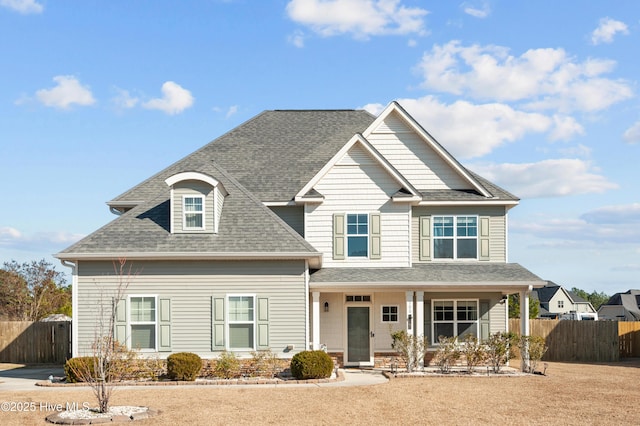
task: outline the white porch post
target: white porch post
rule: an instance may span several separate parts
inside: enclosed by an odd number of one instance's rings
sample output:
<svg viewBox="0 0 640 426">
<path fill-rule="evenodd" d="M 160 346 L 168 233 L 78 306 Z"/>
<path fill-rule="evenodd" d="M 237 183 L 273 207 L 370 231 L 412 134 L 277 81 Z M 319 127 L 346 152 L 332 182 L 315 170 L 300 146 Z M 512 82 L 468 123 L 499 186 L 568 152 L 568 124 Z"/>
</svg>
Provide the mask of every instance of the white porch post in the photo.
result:
<svg viewBox="0 0 640 426">
<path fill-rule="evenodd" d="M 312 294 L 312 347 L 311 349 L 316 350 L 320 349 L 320 292 L 314 291 Z"/>
<path fill-rule="evenodd" d="M 411 335 L 414 334 L 413 319 L 414 321 L 413 310 L 413 291 L 406 291 L 406 310 L 407 316 L 406 320 L 407 328 L 407 333 Z"/>
<path fill-rule="evenodd" d="M 530 336 L 529 317 L 529 295 L 532 288 L 530 287 L 526 290 L 519 292 L 520 300 L 520 306 L 521 336 Z M 522 364 L 521 366 L 523 371 L 529 371 L 529 365 L 528 348 L 525 347 L 522 356 Z"/>
<path fill-rule="evenodd" d="M 425 292 L 421 291 L 416 292 L 415 323 L 415 334 L 417 338 L 424 338 L 424 293 Z M 424 365 L 424 356 L 418 362 L 419 367 L 422 368 Z"/>
</svg>

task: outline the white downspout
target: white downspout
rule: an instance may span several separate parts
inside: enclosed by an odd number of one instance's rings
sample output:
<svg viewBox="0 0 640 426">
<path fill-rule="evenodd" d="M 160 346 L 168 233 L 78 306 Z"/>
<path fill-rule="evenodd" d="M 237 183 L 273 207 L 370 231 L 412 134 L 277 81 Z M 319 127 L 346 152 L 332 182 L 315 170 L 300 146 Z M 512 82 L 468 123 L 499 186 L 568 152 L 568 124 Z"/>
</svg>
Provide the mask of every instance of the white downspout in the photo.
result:
<svg viewBox="0 0 640 426">
<path fill-rule="evenodd" d="M 72 272 L 72 332 L 71 330 L 72 336 L 71 342 L 72 348 L 72 357 L 76 357 L 79 356 L 78 351 L 78 316 L 79 312 L 78 307 L 78 287 L 77 264 L 71 261 L 65 260 L 60 260 L 63 266 L 71 268 Z"/>
</svg>

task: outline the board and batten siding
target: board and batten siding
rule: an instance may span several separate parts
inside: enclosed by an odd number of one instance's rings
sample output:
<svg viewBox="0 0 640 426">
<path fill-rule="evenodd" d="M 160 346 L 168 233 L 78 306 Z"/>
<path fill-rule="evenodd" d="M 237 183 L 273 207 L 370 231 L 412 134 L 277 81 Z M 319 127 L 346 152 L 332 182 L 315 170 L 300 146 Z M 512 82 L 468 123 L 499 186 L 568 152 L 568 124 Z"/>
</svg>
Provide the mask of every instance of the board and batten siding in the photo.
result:
<svg viewBox="0 0 640 426">
<path fill-rule="evenodd" d="M 304 237 L 304 206 L 268 206 L 272 211 L 293 229 L 299 234 Z"/>
<path fill-rule="evenodd" d="M 432 149 L 430 145 L 401 120 L 397 114 L 390 114 L 366 139 L 418 190 L 422 192 L 435 189 L 472 189 L 471 185 L 466 181 L 446 162 Z"/>
<path fill-rule="evenodd" d="M 305 239 L 324 255 L 322 267 L 396 267 L 409 266 L 409 205 L 391 202 L 390 197 L 400 189 L 400 185 L 361 147 L 356 145 L 313 187 L 325 197 L 323 203 L 305 205 Z M 340 260 L 333 260 L 333 213 L 375 213 L 381 214 L 381 257 L 378 261 L 366 258 L 347 258 Z"/>
<path fill-rule="evenodd" d="M 418 263 L 426 262 L 420 260 L 420 216 L 449 215 L 475 215 L 489 218 L 489 261 L 498 262 L 506 262 L 507 257 L 506 246 L 507 233 L 506 226 L 506 212 L 504 206 L 459 206 L 451 207 L 429 206 L 419 206 L 412 209 L 411 229 L 412 261 Z"/>
<path fill-rule="evenodd" d="M 154 295 L 161 299 L 171 299 L 171 352 L 189 351 L 208 358 L 217 356 L 218 352 L 212 352 L 212 295 L 246 294 L 269 298 L 269 346 L 276 355 L 291 356 L 283 352 L 288 345 L 295 345 L 294 353 L 305 348 L 307 339 L 305 325 L 305 261 L 157 261 L 135 261 L 130 263 L 132 273 L 126 295 Z M 89 347 L 94 338 L 100 301 L 108 307 L 119 279 L 111 262 L 96 262 L 80 261 L 78 267 L 78 312 L 74 312 L 74 320 L 78 320 L 79 355 L 90 353 Z"/>
<path fill-rule="evenodd" d="M 214 188 L 208 184 L 203 182 L 192 180 L 188 180 L 175 183 L 173 187 L 173 214 L 172 219 L 174 233 L 181 233 L 185 232 L 194 233 L 202 232 L 206 233 L 210 233 L 214 232 Z M 184 207 L 183 197 L 196 196 L 204 196 L 204 230 L 185 230 L 183 224 L 183 205 Z"/>
</svg>

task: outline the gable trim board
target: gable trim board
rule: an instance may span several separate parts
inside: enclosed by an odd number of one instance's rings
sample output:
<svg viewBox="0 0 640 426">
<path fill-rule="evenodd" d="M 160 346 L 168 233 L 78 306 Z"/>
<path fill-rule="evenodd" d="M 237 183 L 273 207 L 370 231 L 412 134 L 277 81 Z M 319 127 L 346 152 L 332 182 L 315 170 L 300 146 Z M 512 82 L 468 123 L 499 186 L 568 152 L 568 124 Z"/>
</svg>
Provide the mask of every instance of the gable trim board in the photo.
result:
<svg viewBox="0 0 640 426">
<path fill-rule="evenodd" d="M 303 349 L 320 349 L 323 336 L 345 336 L 348 306 L 368 306 L 372 331 L 386 327 L 381 318 L 382 306 L 396 306 L 398 323 L 414 334 L 426 332 L 421 320 L 432 314 L 425 310 L 431 299 L 475 300 L 482 315 L 478 330 L 506 331 L 506 309 L 500 295 L 518 292 L 526 299 L 530 290 L 545 283 L 520 265 L 506 263 L 507 211 L 520 201 L 513 195 L 463 167 L 395 101 L 376 118 L 367 112 L 351 110 L 265 111 L 106 203 L 117 218 L 56 255 L 65 265 L 72 265 L 74 289 L 74 355 L 78 355 L 78 347 L 87 347 L 95 314 L 89 305 L 98 299 L 95 282 L 114 284 L 110 262 L 121 257 L 145 267 L 145 271 L 133 281 L 128 293 L 142 295 L 155 294 L 157 350 L 162 357 L 174 351 L 189 351 L 213 358 L 229 346 L 229 296 L 237 310 L 242 303 L 254 304 L 251 325 L 233 324 L 235 342 L 253 341 L 253 350 L 271 349 L 281 357 L 289 357 Z M 439 213 L 472 215 L 478 217 L 477 260 L 433 260 L 432 216 Z M 180 197 L 210 188 L 202 208 L 205 232 L 195 231 L 193 216 L 186 231 L 170 217 L 182 213 Z M 392 350 L 382 331 L 367 347 L 371 354 Z M 348 340 L 342 338 L 330 350 L 349 354 Z M 349 257 L 345 246 L 349 236 L 362 245 Z M 357 216 L 355 232 L 347 233 L 346 214 Z M 367 233 L 367 257 L 361 236 Z M 113 330 L 120 338 L 127 328 Z M 401 315 L 415 315 L 412 322 Z"/>
</svg>

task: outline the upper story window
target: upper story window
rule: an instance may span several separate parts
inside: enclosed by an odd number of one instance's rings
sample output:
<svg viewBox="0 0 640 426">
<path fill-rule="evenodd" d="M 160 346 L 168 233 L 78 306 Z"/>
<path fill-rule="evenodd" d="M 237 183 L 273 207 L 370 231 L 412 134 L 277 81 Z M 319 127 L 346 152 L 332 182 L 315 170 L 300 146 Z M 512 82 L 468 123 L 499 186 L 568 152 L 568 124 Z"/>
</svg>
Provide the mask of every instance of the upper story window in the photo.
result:
<svg viewBox="0 0 640 426">
<path fill-rule="evenodd" d="M 477 216 L 433 216 L 433 254 L 435 259 L 477 259 L 478 243 L 477 244 L 478 232 L 478 220 Z"/>
<path fill-rule="evenodd" d="M 369 218 L 368 214 L 347 214 L 347 256 L 352 257 L 368 257 L 369 235 Z"/>
<path fill-rule="evenodd" d="M 183 199 L 183 211 L 184 217 L 183 222 L 185 230 L 192 229 L 204 229 L 204 205 L 205 201 L 203 196 L 185 196 Z"/>
</svg>

